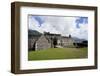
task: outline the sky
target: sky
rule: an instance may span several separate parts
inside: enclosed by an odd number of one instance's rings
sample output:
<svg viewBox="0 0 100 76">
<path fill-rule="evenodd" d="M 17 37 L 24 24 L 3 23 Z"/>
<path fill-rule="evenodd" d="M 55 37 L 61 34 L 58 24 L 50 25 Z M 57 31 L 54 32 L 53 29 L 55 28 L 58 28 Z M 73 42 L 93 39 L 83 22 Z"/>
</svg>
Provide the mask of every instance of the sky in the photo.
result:
<svg viewBox="0 0 100 76">
<path fill-rule="evenodd" d="M 34 15 L 29 15 L 28 18 L 28 23 L 29 21 L 28 25 L 29 23 L 28 27 L 29 29 L 36 30 L 42 33 L 44 32 L 48 32 L 52 33 L 61 34 L 63 36 L 67 36 L 71 35 L 72 37 L 76 37 L 82 39 L 86 39 L 87 41 L 88 37 L 88 17 L 80 17 L 76 16 L 78 17 L 70 16 L 71 17 L 65 16 L 40 16 L 36 15 L 38 16 Z"/>
</svg>

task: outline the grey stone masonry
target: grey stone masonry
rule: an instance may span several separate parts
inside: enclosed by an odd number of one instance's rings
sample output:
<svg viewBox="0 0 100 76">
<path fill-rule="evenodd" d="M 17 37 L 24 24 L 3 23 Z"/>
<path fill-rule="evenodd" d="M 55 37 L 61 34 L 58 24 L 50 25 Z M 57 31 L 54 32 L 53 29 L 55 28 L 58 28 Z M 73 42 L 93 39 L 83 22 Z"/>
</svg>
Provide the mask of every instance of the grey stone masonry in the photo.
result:
<svg viewBox="0 0 100 76">
<path fill-rule="evenodd" d="M 36 50 L 41 50 L 46 49 L 51 47 L 51 42 L 50 44 L 44 35 L 42 35 L 37 41 L 35 45 L 36 45 L 35 48 L 36 46 Z"/>
</svg>

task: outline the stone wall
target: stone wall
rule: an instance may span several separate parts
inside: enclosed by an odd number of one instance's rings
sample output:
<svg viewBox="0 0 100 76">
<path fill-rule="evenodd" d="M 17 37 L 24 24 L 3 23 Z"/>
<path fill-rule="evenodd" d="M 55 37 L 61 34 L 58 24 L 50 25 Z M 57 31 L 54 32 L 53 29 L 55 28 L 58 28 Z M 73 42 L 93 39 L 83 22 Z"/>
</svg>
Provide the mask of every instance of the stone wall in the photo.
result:
<svg viewBox="0 0 100 76">
<path fill-rule="evenodd" d="M 35 43 L 36 47 L 35 45 L 36 50 L 41 50 L 49 48 L 51 48 L 51 43 L 49 43 L 47 39 L 46 39 L 44 35 L 43 35 L 36 41 L 36 45 Z"/>
<path fill-rule="evenodd" d="M 57 39 L 57 45 L 55 46 L 60 46 L 65 48 L 70 47 L 75 47 L 73 43 L 74 43 L 74 40 L 72 38 L 59 36 L 51 36 L 47 35 L 45 36 L 44 34 L 39 37 L 30 37 L 28 40 L 28 50 L 35 50 L 33 51 L 37 50 L 41 50 L 49 48 L 54 48 L 53 39 L 53 37 L 56 37 Z"/>
<path fill-rule="evenodd" d="M 62 46 L 65 47 L 74 47 L 73 42 L 74 44 L 74 40 L 71 38 L 69 38 L 65 37 L 67 38 L 62 38 Z"/>
<path fill-rule="evenodd" d="M 35 40 L 34 38 L 29 38 L 28 41 L 28 50 L 33 50 L 34 46 Z"/>
</svg>

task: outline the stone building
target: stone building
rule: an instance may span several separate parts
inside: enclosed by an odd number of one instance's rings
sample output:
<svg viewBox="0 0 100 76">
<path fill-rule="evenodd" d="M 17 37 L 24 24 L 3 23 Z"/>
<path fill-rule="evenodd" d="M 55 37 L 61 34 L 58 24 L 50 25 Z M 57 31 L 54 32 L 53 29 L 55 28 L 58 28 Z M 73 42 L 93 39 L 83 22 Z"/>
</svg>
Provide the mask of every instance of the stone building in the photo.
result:
<svg viewBox="0 0 100 76">
<path fill-rule="evenodd" d="M 51 48 L 54 48 L 54 39 L 56 39 L 56 45 L 57 45 L 62 42 L 60 42 L 61 40 L 61 34 L 55 34 L 48 32 L 44 32 L 44 36 L 48 39 L 51 44 Z"/>
<path fill-rule="evenodd" d="M 62 37 L 61 42 L 61 46 L 66 47 L 74 47 L 73 42 L 74 44 L 74 40 L 70 37 Z"/>
<path fill-rule="evenodd" d="M 73 47 L 74 45 L 73 46 L 74 41 L 69 34 L 69 37 L 60 36 L 62 35 L 60 34 L 55 34 L 48 32 L 44 32 L 44 34 L 37 34 L 39 35 L 35 34 L 37 35 L 32 34 L 28 34 L 28 49 L 31 50 L 35 50 L 33 51 L 37 50 L 41 50 L 49 48 L 62 48 Z"/>
<path fill-rule="evenodd" d="M 40 49 L 44 50 L 43 49 L 51 48 L 51 44 L 48 40 L 44 35 L 40 35 L 42 36 L 36 41 L 35 46 L 36 49 L 34 50 L 42 50 Z"/>
</svg>

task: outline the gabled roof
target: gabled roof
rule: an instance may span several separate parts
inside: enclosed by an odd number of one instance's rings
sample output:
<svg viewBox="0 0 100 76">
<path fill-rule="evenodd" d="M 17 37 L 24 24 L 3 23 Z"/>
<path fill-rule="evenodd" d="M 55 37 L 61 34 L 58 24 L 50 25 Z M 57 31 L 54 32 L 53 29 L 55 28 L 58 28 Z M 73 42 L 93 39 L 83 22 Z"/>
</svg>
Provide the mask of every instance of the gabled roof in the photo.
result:
<svg viewBox="0 0 100 76">
<path fill-rule="evenodd" d="M 40 37 L 38 37 L 35 42 L 39 40 L 39 38 L 41 38 L 41 36 L 43 36 L 47 39 L 49 43 L 51 42 L 50 38 L 46 37 L 43 33 Z"/>
</svg>

